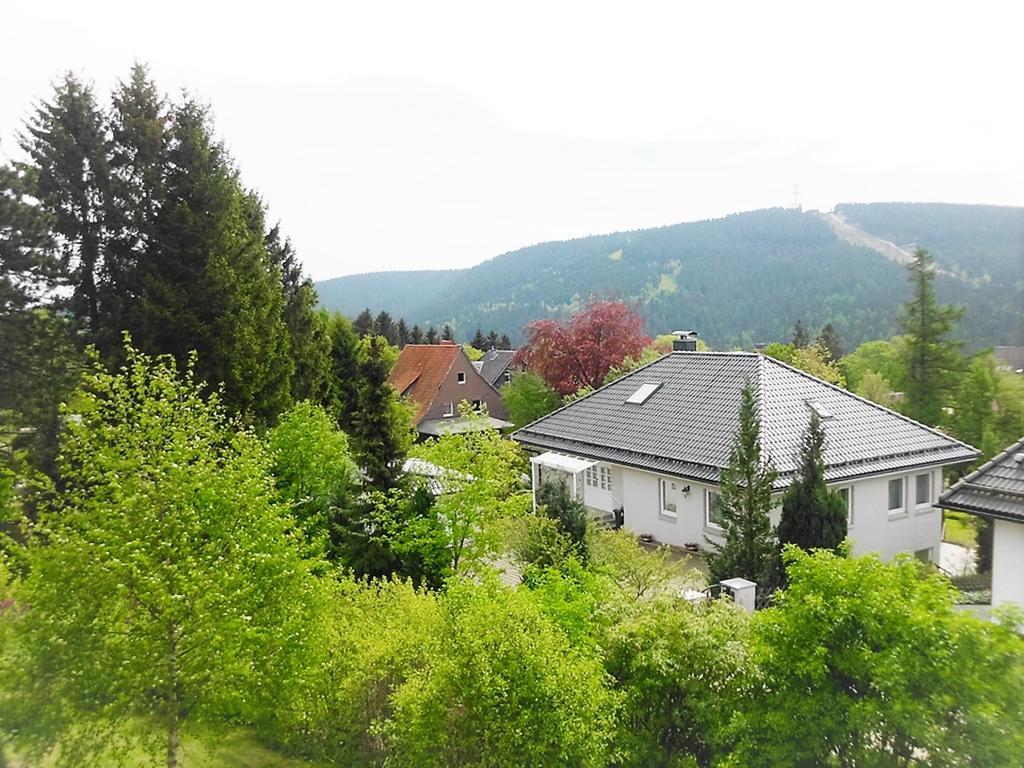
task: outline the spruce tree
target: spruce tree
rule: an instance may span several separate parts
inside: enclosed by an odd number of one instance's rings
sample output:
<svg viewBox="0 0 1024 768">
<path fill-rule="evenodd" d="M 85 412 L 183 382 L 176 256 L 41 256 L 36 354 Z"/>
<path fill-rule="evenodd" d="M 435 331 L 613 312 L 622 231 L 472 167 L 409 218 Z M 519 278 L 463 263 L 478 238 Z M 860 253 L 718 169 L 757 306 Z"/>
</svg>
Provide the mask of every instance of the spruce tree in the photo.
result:
<svg viewBox="0 0 1024 768">
<path fill-rule="evenodd" d="M 398 344 L 399 348 L 404 348 L 410 341 L 410 337 L 409 330 L 404 318 L 400 318 L 397 324 L 396 330 L 398 339 Z"/>
<path fill-rule="evenodd" d="M 356 318 L 353 322 L 353 327 L 358 336 L 363 337 L 375 332 L 375 327 L 373 315 L 370 308 L 366 307 Z"/>
<path fill-rule="evenodd" d="M 390 314 L 386 311 L 382 310 L 377 316 L 374 323 L 375 330 L 377 334 L 385 338 L 390 345 L 397 346 L 399 342 L 398 331 L 396 324 Z"/>
<path fill-rule="evenodd" d="M 370 336 L 360 341 L 359 375 L 357 389 L 357 406 L 349 430 L 358 463 L 364 471 L 368 484 L 378 490 L 384 491 L 394 487 L 401 472 L 403 462 L 414 438 L 409 407 L 401 401 L 388 381 L 390 369 L 387 342 L 381 336 Z"/>
<path fill-rule="evenodd" d="M 495 330 L 492 329 L 489 333 L 487 339 L 487 348 L 489 349 L 498 347 L 499 338 Z"/>
<path fill-rule="evenodd" d="M 717 503 L 723 531 L 723 540 L 720 545 L 709 540 L 712 548 L 708 555 L 708 565 L 712 582 L 740 576 L 755 582 L 763 587 L 771 583 L 773 577 L 776 547 L 769 515 L 772 508 L 772 490 L 777 474 L 770 459 L 762 458 L 760 439 L 760 425 L 752 386 L 748 383 L 742 388 L 738 428 L 735 434 L 728 466 L 721 472 Z"/>
<path fill-rule="evenodd" d="M 481 351 L 487 351 L 489 348 L 486 337 L 483 334 L 481 329 L 477 328 L 475 333 L 471 342 L 471 346 Z"/>
<path fill-rule="evenodd" d="M 839 494 L 828 489 L 825 482 L 823 453 L 825 440 L 825 435 L 819 416 L 812 411 L 808 426 L 802 438 L 797 475 L 784 496 L 780 521 L 777 532 L 780 545 L 791 543 L 807 550 L 818 548 L 836 551 L 847 535 L 847 514 L 845 502 Z"/>
<path fill-rule="evenodd" d="M 798 349 L 808 346 L 810 342 L 810 337 L 809 333 L 801 320 L 798 319 L 794 327 L 794 334 L 791 344 Z"/>
<path fill-rule="evenodd" d="M 454 333 L 452 327 L 447 323 L 443 326 L 442 335 L 442 340 L 449 341 L 454 341 Z"/>
<path fill-rule="evenodd" d="M 438 343 L 439 337 L 436 328 L 432 325 L 430 325 L 425 335 L 425 343 L 433 345 Z"/>
<path fill-rule="evenodd" d="M 502 334 L 499 340 L 498 344 L 498 348 L 508 350 L 512 349 L 512 345 L 510 340 L 507 334 Z"/>
<path fill-rule="evenodd" d="M 328 332 L 330 343 L 330 390 L 328 400 L 330 411 L 343 431 L 351 433 L 355 415 L 359 407 L 359 391 L 360 365 L 359 338 L 349 320 L 339 313 L 334 313 L 328 320 Z"/>
<path fill-rule="evenodd" d="M 934 286 L 935 272 L 932 256 L 925 250 L 919 248 L 908 268 L 913 298 L 904 305 L 900 324 L 906 337 L 905 349 L 907 374 L 905 388 L 904 412 L 912 418 L 930 426 L 938 426 L 943 416 L 943 408 L 948 402 L 958 374 L 963 368 L 959 342 L 952 340 L 950 336 L 963 313 L 962 309 L 937 303 Z"/>
<path fill-rule="evenodd" d="M 423 331 L 418 324 L 414 324 L 410 332 L 408 343 L 416 345 L 423 344 L 425 339 Z"/>
<path fill-rule="evenodd" d="M 816 340 L 816 344 L 826 351 L 830 362 L 838 362 L 843 353 L 839 336 L 833 325 L 828 322 L 822 329 Z"/>
</svg>

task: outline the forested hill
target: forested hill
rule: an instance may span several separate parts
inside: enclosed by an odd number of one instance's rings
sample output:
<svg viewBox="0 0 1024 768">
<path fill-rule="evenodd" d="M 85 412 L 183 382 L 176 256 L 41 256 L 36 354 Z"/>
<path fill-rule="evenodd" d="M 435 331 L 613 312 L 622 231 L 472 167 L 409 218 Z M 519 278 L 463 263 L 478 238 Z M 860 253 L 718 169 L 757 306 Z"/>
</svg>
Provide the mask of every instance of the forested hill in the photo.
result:
<svg viewBox="0 0 1024 768">
<path fill-rule="evenodd" d="M 712 220 L 535 245 L 502 255 L 462 271 L 386 273 L 338 278 L 318 285 L 324 305 L 354 315 L 366 305 L 420 325 L 451 323 L 459 339 L 470 337 L 476 328 L 504 330 L 517 339 L 523 325 L 536 318 L 566 315 L 590 295 L 611 296 L 638 303 L 652 335 L 680 327 L 695 328 L 715 347 L 752 346 L 755 342 L 787 339 L 797 318 L 813 329 L 831 321 L 847 346 L 895 333 L 899 306 L 909 295 L 904 268 L 874 251 L 840 240 L 818 214 L 771 208 Z M 1015 211 L 1018 222 L 1024 209 L 889 204 L 841 206 L 841 214 L 870 233 L 898 243 L 912 241 L 935 250 L 946 270 L 965 274 L 939 276 L 939 298 L 967 306 L 962 334 L 974 346 L 1024 343 L 1019 301 L 1013 306 L 1012 278 L 998 284 L 995 276 L 1008 274 L 1021 259 L 1020 230 L 1012 215 L 1001 217 L 991 211 Z M 943 216 L 968 222 L 941 224 Z M 1018 267 L 1015 291 L 1021 291 Z"/>
</svg>

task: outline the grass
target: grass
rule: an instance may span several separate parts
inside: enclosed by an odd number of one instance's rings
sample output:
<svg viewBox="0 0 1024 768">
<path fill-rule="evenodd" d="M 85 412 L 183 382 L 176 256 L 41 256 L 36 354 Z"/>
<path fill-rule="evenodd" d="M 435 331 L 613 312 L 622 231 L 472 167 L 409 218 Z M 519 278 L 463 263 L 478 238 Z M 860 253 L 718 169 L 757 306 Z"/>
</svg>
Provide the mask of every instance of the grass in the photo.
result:
<svg viewBox="0 0 1024 768">
<path fill-rule="evenodd" d="M 976 545 L 976 531 L 968 515 L 964 513 L 944 511 L 944 541 L 973 549 Z"/>
<path fill-rule="evenodd" d="M 183 768 L 322 768 L 321 764 L 287 756 L 261 745 L 250 732 L 243 731 L 233 731 L 215 740 L 201 742 L 186 736 L 179 754 L 179 765 Z M 120 754 L 92 763 L 93 768 L 140 768 L 164 765 L 163 755 L 147 755 L 139 748 L 126 755 Z M 8 755 L 8 768 L 51 768 L 56 760 L 51 757 L 38 764 L 30 764 L 16 754 Z"/>
</svg>

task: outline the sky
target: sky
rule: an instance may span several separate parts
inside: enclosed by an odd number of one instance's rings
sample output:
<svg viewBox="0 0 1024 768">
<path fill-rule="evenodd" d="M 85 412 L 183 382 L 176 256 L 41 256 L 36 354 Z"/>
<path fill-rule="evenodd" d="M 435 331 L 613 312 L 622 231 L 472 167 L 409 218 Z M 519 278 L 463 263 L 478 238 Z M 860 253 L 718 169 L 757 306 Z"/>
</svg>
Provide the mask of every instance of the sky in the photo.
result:
<svg viewBox="0 0 1024 768">
<path fill-rule="evenodd" d="M 16 137 L 35 102 L 49 94 L 53 80 L 68 69 L 91 81 L 103 100 L 136 60 L 146 63 L 160 89 L 173 95 L 185 90 L 212 106 L 218 134 L 228 146 L 248 186 L 257 189 L 315 279 L 380 270 L 461 268 L 532 243 L 702 219 L 776 205 L 829 210 L 838 202 L 931 201 L 1024 205 L 1024 101 L 1021 97 L 1023 8 L 1009 2 L 712 2 L 385 2 L 165 2 L 8 2 L 0 10 L 0 157 L 19 158 Z"/>
</svg>

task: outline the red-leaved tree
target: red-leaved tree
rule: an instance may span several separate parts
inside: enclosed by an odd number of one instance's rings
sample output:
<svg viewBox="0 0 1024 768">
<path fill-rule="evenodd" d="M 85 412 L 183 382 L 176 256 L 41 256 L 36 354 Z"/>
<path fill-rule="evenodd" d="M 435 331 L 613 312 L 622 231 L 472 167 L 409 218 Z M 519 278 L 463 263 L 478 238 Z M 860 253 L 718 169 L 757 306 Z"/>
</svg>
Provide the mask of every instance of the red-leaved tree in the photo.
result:
<svg viewBox="0 0 1024 768">
<path fill-rule="evenodd" d="M 591 298 L 584 309 L 573 316 L 566 326 L 553 319 L 536 320 L 525 327 L 527 341 L 517 352 L 515 360 L 540 376 L 562 396 L 570 394 L 585 386 L 598 387 L 602 385 L 610 369 L 620 364 L 628 357 L 639 355 L 652 340 L 643 333 L 643 319 L 624 302 Z"/>
</svg>

